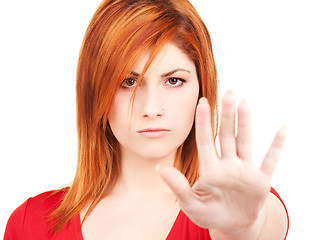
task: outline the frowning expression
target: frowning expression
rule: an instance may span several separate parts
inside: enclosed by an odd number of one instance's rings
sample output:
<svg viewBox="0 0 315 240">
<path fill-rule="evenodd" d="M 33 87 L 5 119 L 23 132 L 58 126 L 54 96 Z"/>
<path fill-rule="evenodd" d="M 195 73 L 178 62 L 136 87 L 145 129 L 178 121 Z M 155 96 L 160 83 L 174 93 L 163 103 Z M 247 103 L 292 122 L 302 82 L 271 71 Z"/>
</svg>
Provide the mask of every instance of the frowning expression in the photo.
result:
<svg viewBox="0 0 315 240">
<path fill-rule="evenodd" d="M 194 119 L 196 105 L 198 100 L 199 88 L 198 80 L 195 65 L 191 59 L 180 49 L 175 45 L 170 43 L 164 47 L 151 64 L 140 85 L 138 77 L 142 71 L 148 59 L 149 54 L 143 55 L 128 77 L 122 81 L 120 88 L 117 93 L 114 104 L 110 112 L 108 120 L 111 128 L 115 136 L 120 144 L 122 155 L 131 154 L 141 157 L 151 159 L 162 158 L 174 153 L 177 149 L 186 139 L 192 127 Z M 139 85 L 136 91 L 133 105 L 131 104 L 133 92 L 138 83 Z"/>
</svg>

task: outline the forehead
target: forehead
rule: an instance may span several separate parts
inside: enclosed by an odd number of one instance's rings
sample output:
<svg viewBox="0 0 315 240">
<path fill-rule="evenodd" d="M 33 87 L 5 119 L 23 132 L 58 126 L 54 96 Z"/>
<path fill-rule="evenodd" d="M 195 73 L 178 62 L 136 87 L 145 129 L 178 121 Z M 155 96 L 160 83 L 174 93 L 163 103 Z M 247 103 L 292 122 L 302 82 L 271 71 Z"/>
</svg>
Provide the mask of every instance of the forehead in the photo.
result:
<svg viewBox="0 0 315 240">
<path fill-rule="evenodd" d="M 195 65 L 193 61 L 189 57 L 186 53 L 185 53 L 173 43 L 167 43 L 161 50 L 154 59 L 147 71 L 145 75 L 155 72 L 163 73 L 178 68 L 183 68 L 195 73 Z M 147 52 L 141 56 L 136 64 L 132 70 L 140 74 L 142 72 L 149 58 L 151 52 Z"/>
</svg>

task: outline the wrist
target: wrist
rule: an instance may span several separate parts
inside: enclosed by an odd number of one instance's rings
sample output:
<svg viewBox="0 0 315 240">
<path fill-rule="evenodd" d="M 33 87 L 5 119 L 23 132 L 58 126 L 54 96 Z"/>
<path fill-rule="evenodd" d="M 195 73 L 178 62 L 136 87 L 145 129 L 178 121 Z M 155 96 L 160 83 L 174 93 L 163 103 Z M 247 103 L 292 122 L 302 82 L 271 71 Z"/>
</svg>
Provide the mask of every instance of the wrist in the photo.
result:
<svg viewBox="0 0 315 240">
<path fill-rule="evenodd" d="M 265 225 L 267 217 L 267 209 L 266 204 L 265 204 L 260 211 L 255 221 L 250 226 L 240 229 L 232 229 L 228 230 L 216 229 L 211 229 L 209 230 L 212 240 L 258 240 Z"/>
</svg>

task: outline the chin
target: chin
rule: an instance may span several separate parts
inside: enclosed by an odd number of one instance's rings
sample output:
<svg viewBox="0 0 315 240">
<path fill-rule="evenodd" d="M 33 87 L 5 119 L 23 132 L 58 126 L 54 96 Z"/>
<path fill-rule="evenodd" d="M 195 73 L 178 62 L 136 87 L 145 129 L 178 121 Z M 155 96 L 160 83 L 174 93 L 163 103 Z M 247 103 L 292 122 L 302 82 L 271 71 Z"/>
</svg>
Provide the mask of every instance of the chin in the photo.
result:
<svg viewBox="0 0 315 240">
<path fill-rule="evenodd" d="M 175 159 L 175 157 L 178 147 L 176 146 L 172 147 L 174 148 L 167 147 L 169 148 L 165 148 L 165 144 L 164 146 L 160 146 L 154 145 L 156 146 L 143 146 L 142 150 L 141 148 L 136 154 L 142 158 L 154 160 L 157 160 L 172 157 Z"/>
<path fill-rule="evenodd" d="M 177 149 L 170 152 L 162 152 L 157 149 L 155 151 L 151 151 L 144 153 L 143 152 L 140 156 L 147 159 L 156 160 L 167 158 L 173 155 L 174 159 L 175 157 L 175 156 Z"/>
</svg>

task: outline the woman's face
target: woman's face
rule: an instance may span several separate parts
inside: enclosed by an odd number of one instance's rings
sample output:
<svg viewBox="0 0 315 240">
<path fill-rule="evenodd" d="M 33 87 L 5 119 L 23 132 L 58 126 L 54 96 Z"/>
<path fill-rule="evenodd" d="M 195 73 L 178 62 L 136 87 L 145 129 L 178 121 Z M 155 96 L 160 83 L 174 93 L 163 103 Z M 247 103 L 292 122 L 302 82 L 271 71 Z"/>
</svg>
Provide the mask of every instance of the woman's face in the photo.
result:
<svg viewBox="0 0 315 240">
<path fill-rule="evenodd" d="M 138 81 L 138 76 L 142 71 L 148 59 L 148 54 L 142 56 L 128 77 L 122 83 L 120 88 L 117 93 L 114 104 L 110 112 L 108 120 L 113 133 L 120 144 L 122 157 L 132 154 L 137 157 L 153 159 L 163 158 L 175 153 L 177 149 L 184 141 L 187 137 L 193 125 L 195 110 L 198 99 L 199 87 L 196 69 L 194 64 L 185 53 L 173 44 L 169 44 L 164 47 L 151 64 L 144 77 L 141 84 Z M 137 84 L 140 84 L 135 94 L 133 108 L 131 103 L 133 91 Z"/>
</svg>

